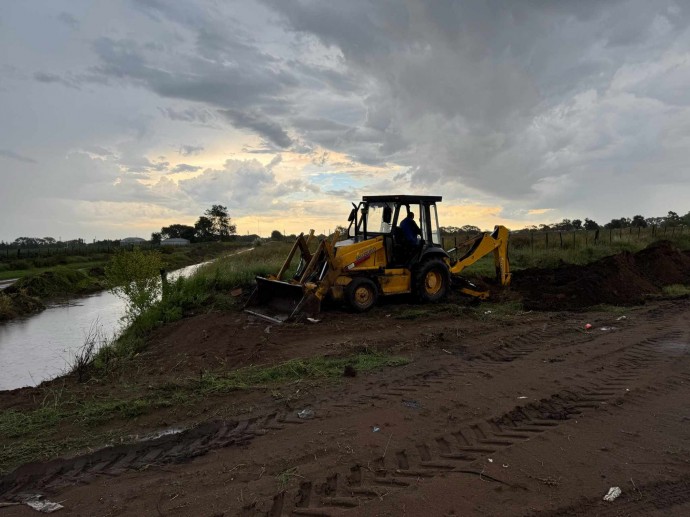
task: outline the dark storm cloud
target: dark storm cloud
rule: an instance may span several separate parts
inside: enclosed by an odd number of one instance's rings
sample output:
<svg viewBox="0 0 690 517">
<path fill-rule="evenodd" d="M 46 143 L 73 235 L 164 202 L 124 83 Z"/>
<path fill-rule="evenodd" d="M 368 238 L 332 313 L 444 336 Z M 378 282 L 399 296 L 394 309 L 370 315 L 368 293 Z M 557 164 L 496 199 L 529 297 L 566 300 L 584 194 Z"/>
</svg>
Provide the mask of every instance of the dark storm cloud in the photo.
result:
<svg viewBox="0 0 690 517">
<path fill-rule="evenodd" d="M 66 25 L 71 29 L 75 30 L 79 28 L 79 21 L 71 14 L 67 12 L 63 11 L 57 17 L 57 19 Z"/>
<path fill-rule="evenodd" d="M 204 150 L 204 146 L 186 145 L 181 145 L 178 151 L 179 154 L 183 156 L 190 156 L 199 154 Z"/>
<path fill-rule="evenodd" d="M 93 67 L 93 72 L 109 78 L 133 81 L 152 90 L 161 96 L 205 103 L 221 107 L 234 108 L 248 104 L 277 102 L 276 96 L 286 87 L 296 85 L 296 81 L 288 72 L 271 68 L 259 54 L 252 54 L 256 59 L 251 67 L 244 67 L 239 64 L 222 66 L 215 62 L 193 55 L 183 56 L 182 62 L 175 65 L 176 71 L 172 73 L 168 67 L 161 67 L 159 58 L 167 60 L 174 56 L 131 39 L 115 39 L 104 37 L 94 41 L 94 50 L 103 64 Z"/>
<path fill-rule="evenodd" d="M 207 124 L 215 119 L 214 115 L 209 110 L 196 108 L 178 109 L 169 107 L 165 108 L 159 108 L 159 111 L 168 118 L 173 121 L 194 122 L 203 124 Z"/>
<path fill-rule="evenodd" d="M 175 173 L 184 172 L 195 172 L 202 169 L 203 168 L 199 166 L 195 166 L 187 164 L 177 164 L 172 170 L 171 168 L 171 172 Z"/>
<path fill-rule="evenodd" d="M 25 163 L 30 163 L 34 164 L 39 162 L 31 158 L 20 154 L 10 150 L 4 149 L 0 149 L 0 157 L 3 157 Z"/>
<path fill-rule="evenodd" d="M 48 72 L 43 72 L 39 71 L 34 73 L 33 77 L 36 81 L 47 84 L 56 83 L 71 88 L 79 89 L 80 80 L 74 80 L 74 78 L 67 78 L 57 74 Z"/>
<path fill-rule="evenodd" d="M 226 117 L 235 127 L 249 129 L 254 131 L 279 147 L 286 148 L 292 144 L 292 140 L 287 133 L 281 126 L 258 113 L 249 113 L 236 110 L 221 110 L 220 113 Z"/>
<path fill-rule="evenodd" d="M 553 203 L 579 177 L 610 171 L 613 163 L 636 181 L 640 163 L 667 169 L 673 181 L 681 181 L 682 173 L 669 158 L 668 143 L 660 138 L 661 131 L 681 131 L 668 116 L 670 104 L 687 109 L 688 54 L 688 5 L 671 1 L 555 2 L 531 1 L 444 2 L 353 1 L 341 4 L 299 0 L 270 0 L 265 2 L 282 15 L 287 30 L 315 37 L 326 47 L 340 51 L 348 71 L 371 90 L 364 100 L 368 119 L 344 131 L 308 127 L 301 130 L 302 137 L 348 154 L 360 163 L 377 164 L 387 161 L 409 166 L 413 183 L 423 186 L 459 181 L 468 186 L 511 200 L 535 195 Z M 674 58 L 677 67 L 658 65 Z"/>
</svg>

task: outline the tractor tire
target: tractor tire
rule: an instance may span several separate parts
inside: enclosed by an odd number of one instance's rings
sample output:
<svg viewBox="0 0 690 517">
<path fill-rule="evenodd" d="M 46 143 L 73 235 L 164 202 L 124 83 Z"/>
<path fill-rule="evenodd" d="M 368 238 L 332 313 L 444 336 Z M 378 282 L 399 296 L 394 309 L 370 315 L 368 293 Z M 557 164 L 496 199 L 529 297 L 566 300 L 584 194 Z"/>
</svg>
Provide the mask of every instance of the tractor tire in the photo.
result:
<svg viewBox="0 0 690 517">
<path fill-rule="evenodd" d="M 378 296 L 378 289 L 375 283 L 370 279 L 362 277 L 356 277 L 345 287 L 345 293 L 348 304 L 354 311 L 360 313 L 368 311 L 376 304 Z"/>
<path fill-rule="evenodd" d="M 447 295 L 449 291 L 451 278 L 447 264 L 440 259 L 431 259 L 421 264 L 415 276 L 415 292 L 418 299 L 424 303 L 432 303 L 442 301 Z"/>
</svg>

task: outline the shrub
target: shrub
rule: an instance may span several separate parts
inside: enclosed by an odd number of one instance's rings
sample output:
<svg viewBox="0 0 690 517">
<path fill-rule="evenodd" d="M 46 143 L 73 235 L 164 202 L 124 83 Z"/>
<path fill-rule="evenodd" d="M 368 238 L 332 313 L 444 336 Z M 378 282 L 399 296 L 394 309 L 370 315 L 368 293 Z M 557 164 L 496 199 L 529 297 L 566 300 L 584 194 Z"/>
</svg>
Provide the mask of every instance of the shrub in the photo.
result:
<svg viewBox="0 0 690 517">
<path fill-rule="evenodd" d="M 0 321 L 5 320 L 3 319 L 8 319 L 14 315 L 13 306 L 11 299 L 0 291 Z"/>
<path fill-rule="evenodd" d="M 135 249 L 131 251 L 123 251 L 116 254 L 105 268 L 106 280 L 111 292 L 124 299 L 127 303 L 127 313 L 125 317 L 131 323 L 141 314 L 153 306 L 161 295 L 161 285 L 159 277 L 162 266 L 162 262 L 160 254 L 154 251 L 144 251 Z"/>
</svg>

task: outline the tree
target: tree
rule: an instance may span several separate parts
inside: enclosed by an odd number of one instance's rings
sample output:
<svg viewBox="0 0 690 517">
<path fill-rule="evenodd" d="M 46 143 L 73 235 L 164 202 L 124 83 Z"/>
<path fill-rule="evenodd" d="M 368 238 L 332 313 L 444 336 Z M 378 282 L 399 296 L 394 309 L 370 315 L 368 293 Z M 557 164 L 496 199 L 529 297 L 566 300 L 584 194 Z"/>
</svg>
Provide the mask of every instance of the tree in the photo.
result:
<svg viewBox="0 0 690 517">
<path fill-rule="evenodd" d="M 231 224 L 231 220 L 228 215 L 227 207 L 220 205 L 211 205 L 213 206 L 205 211 L 205 216 L 211 220 L 213 225 L 213 234 L 221 239 L 226 238 L 236 233 L 236 225 Z"/>
<path fill-rule="evenodd" d="M 584 225 L 584 229 L 589 231 L 590 230 L 595 230 L 599 229 L 599 224 L 595 222 L 595 221 L 588 218 L 585 218 Z"/>
<path fill-rule="evenodd" d="M 646 228 L 648 226 L 647 222 L 643 216 L 641 215 L 636 215 L 632 218 L 631 222 L 631 226 L 636 227 L 642 228 Z"/>
<path fill-rule="evenodd" d="M 676 226 L 680 224 L 681 223 L 681 219 L 679 215 L 675 212 L 673 211 L 669 211 L 666 217 L 665 224 L 669 226 Z"/>
<path fill-rule="evenodd" d="M 161 232 L 153 232 L 151 235 L 151 242 L 154 244 L 160 244 L 161 242 Z"/>
<path fill-rule="evenodd" d="M 631 225 L 631 218 L 623 218 L 617 219 L 613 219 L 608 223 L 604 224 L 606 229 L 615 229 L 626 228 Z"/>
<path fill-rule="evenodd" d="M 472 233 L 480 233 L 481 231 L 482 230 L 478 227 L 473 225 L 465 225 L 460 228 L 461 232 Z"/>
<path fill-rule="evenodd" d="M 213 221 L 207 217 L 203 216 L 200 216 L 194 227 L 197 240 L 204 241 L 211 240 L 214 234 L 213 231 Z"/>
<path fill-rule="evenodd" d="M 277 230 L 273 230 L 271 234 L 271 240 L 277 240 L 275 241 L 282 240 L 283 240 L 283 235 L 281 232 Z"/>
<path fill-rule="evenodd" d="M 555 224 L 555 229 L 563 231 L 568 231 L 573 229 L 573 227 L 572 223 L 570 219 L 563 219 L 562 222 Z"/>
<path fill-rule="evenodd" d="M 573 229 L 577 230 L 581 230 L 583 226 L 582 225 L 582 221 L 579 219 L 576 219 L 572 220 L 572 225 Z"/>
<path fill-rule="evenodd" d="M 163 239 L 172 238 L 182 238 L 190 240 L 194 240 L 195 228 L 191 226 L 179 224 L 174 224 L 167 227 L 163 227 L 161 230 L 161 235 Z"/>
</svg>

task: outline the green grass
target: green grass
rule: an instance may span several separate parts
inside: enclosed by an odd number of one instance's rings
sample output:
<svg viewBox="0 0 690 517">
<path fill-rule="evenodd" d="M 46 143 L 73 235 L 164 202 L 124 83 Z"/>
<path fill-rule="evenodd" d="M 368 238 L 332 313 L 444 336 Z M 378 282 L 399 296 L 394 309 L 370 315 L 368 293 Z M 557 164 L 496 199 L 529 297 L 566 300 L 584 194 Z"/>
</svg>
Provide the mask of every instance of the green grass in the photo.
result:
<svg viewBox="0 0 690 517">
<path fill-rule="evenodd" d="M 91 292 L 103 289 L 103 284 L 97 279 L 80 270 L 63 267 L 58 267 L 37 275 L 26 276 L 20 279 L 9 288 L 13 290 L 16 289 L 24 291 L 27 295 L 42 298 L 50 298 L 72 294 Z"/>
<path fill-rule="evenodd" d="M 352 366 L 357 371 L 369 371 L 377 368 L 402 366 L 409 363 L 408 359 L 375 352 L 367 352 L 344 358 L 318 357 L 303 359 L 294 359 L 271 367 L 250 367 L 237 370 L 221 376 L 211 374 L 203 375 L 200 381 L 200 389 L 202 393 L 218 393 L 264 386 L 300 379 L 336 378 L 342 376 L 346 366 Z"/>
<path fill-rule="evenodd" d="M 201 268 L 197 276 L 198 280 L 204 279 L 204 281 L 213 283 L 214 286 L 223 286 L 228 288 L 240 286 L 246 286 L 253 284 L 255 276 L 265 276 L 269 274 L 277 274 L 293 244 L 280 242 L 269 242 L 248 252 L 222 258 Z M 298 257 L 293 260 L 293 266 L 297 265 Z"/>
<path fill-rule="evenodd" d="M 107 264 L 107 260 L 95 260 L 93 261 L 85 261 L 67 264 L 63 264 L 55 266 L 37 267 L 22 269 L 4 270 L 0 270 L 0 280 L 4 280 L 17 278 L 21 278 L 38 275 L 49 271 L 53 271 L 57 269 L 85 270 L 102 267 Z"/>
<path fill-rule="evenodd" d="M 292 479 L 296 477 L 302 478 L 298 473 L 298 467 L 293 467 L 285 470 L 278 474 L 275 478 L 278 484 L 280 490 L 284 490 Z"/>
<path fill-rule="evenodd" d="M 663 289 L 663 294 L 667 296 L 673 297 L 686 296 L 690 295 L 690 286 L 679 284 L 672 285 L 666 286 Z"/>
</svg>

